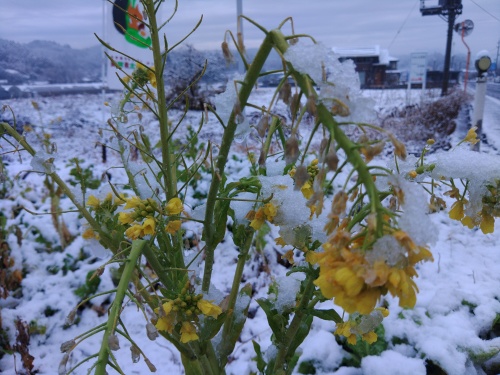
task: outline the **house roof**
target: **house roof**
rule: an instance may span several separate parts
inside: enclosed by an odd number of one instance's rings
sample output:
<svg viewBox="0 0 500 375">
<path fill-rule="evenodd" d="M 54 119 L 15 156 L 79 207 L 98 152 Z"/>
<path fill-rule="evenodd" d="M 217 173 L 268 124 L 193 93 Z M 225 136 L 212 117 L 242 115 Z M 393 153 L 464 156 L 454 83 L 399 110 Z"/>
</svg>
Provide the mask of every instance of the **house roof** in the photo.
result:
<svg viewBox="0 0 500 375">
<path fill-rule="evenodd" d="M 379 45 L 376 45 L 372 47 L 341 48 L 337 47 L 332 48 L 333 52 L 343 57 L 349 58 L 362 57 L 379 57 L 379 64 L 385 65 L 389 65 L 390 61 L 398 61 L 398 59 L 390 56 L 388 49 L 381 49 Z"/>
</svg>

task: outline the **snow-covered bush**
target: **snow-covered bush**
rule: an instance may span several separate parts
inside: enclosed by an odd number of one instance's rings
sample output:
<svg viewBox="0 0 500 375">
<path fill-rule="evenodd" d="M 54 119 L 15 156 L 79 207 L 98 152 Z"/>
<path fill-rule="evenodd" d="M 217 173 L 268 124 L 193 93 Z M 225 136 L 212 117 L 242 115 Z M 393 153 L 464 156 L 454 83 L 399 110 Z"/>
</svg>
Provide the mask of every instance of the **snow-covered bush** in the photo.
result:
<svg viewBox="0 0 500 375">
<path fill-rule="evenodd" d="M 479 176 L 452 168 L 454 157 L 429 160 L 427 155 L 433 141 L 429 141 L 420 158 L 407 157 L 405 145 L 392 133 L 366 122 L 369 115 L 352 62 L 341 63 L 332 52 L 307 35 L 284 35 L 282 29 L 287 20 L 271 32 L 242 16 L 263 31 L 264 40 L 244 75 L 235 77 L 216 102 L 217 112 L 206 106 L 199 128 L 183 143 L 173 138 L 184 124 L 187 112 L 174 124 L 169 116 L 163 73 L 169 52 L 161 50 L 157 14 L 160 1 L 142 0 L 152 41 L 154 67 L 140 64 L 132 75 L 123 74 L 124 92 L 120 101 L 110 107 L 108 147 L 118 154 L 127 178 L 125 183 L 111 181 L 99 187 L 77 158 L 73 160 L 80 176 L 60 176 L 54 162 L 57 148 L 46 140 L 20 136 L 8 123 L 1 123 L 3 136 L 32 156 L 32 169 L 48 178 L 48 190 L 58 189 L 54 199 L 66 195 L 86 223 L 81 237 L 111 257 L 105 264 L 87 274 L 79 305 L 69 313 L 70 324 L 79 308 L 88 303 L 99 284 L 97 280 L 109 265 L 118 263 L 114 286 L 96 297 L 115 293 L 106 322 L 62 344 L 63 357 L 58 372 L 66 373 L 71 352 L 90 336 L 101 335 L 100 348 L 87 358 L 96 374 L 105 374 L 108 368 L 125 374 L 114 355 L 123 340 L 129 342 L 133 363 L 143 359 L 151 371 L 156 370 L 138 341 L 129 335 L 124 319 L 124 300 L 136 305 L 144 320 L 143 340 L 167 340 L 180 354 L 185 374 L 223 374 L 248 317 L 253 295 L 251 284 L 241 287 L 245 264 L 256 241 L 275 240 L 291 267 L 286 278 L 278 278 L 271 284 L 268 296 L 256 299 L 271 328 L 270 345 L 264 354 L 255 342 L 256 368 L 265 374 L 291 374 L 300 357 L 299 347 L 308 336 L 314 318 L 336 323 L 335 335 L 350 345 L 383 343 L 381 323 L 390 313 L 380 302 L 386 294 L 397 298 L 400 308 L 414 308 L 417 298 L 417 264 L 433 259 L 428 246 L 437 239 L 428 214 L 427 190 L 435 210 L 446 207 L 434 191 L 438 182 L 451 188 L 448 194 L 457 201 L 449 213 L 465 225 L 492 232 L 495 217 L 499 216 L 497 170 Z M 283 57 L 283 78 L 267 106 L 257 106 L 249 100 L 273 48 Z M 238 247 L 239 254 L 229 291 L 218 291 L 213 284 L 217 263 L 216 252 L 228 240 Z M 252 169 L 233 174 L 228 172 L 235 144 L 254 131 L 260 141 L 259 157 L 253 159 Z M 222 136 L 196 152 L 197 135 L 203 133 L 205 116 L 215 116 L 220 124 Z M 153 115 L 160 139 L 155 145 L 145 133 L 141 109 Z M 189 205 L 193 188 L 202 190 L 203 174 L 208 177 L 206 193 L 196 198 L 205 201 L 194 211 Z M 394 166 L 381 166 L 375 159 L 389 143 L 394 153 Z M 257 108 L 263 114 L 256 125 L 249 124 L 244 112 L 247 107 Z M 291 124 L 287 124 L 273 110 L 278 100 L 288 107 Z M 347 126 L 357 129 L 361 136 L 351 140 L 344 130 Z M 473 128 L 463 142 L 477 142 Z M 463 178 L 465 189 L 455 186 L 455 178 Z M 201 241 L 195 245 L 191 233 L 201 234 Z M 332 301 L 336 307 L 321 309 L 321 304 Z M 306 128 L 305 117 L 312 119 L 312 127 Z M 311 146 L 315 139 L 320 139 L 318 149 Z M 382 351 L 375 346 L 366 355 Z M 241 40 L 236 45 L 243 56 Z M 186 249 L 197 248 L 195 255 Z"/>
</svg>

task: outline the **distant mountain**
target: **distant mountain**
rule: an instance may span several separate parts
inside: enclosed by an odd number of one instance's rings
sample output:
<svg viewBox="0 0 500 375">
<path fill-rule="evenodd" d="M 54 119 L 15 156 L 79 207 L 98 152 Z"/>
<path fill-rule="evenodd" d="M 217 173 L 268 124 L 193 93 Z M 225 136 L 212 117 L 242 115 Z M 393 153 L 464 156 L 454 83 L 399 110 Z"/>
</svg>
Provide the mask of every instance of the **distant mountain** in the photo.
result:
<svg viewBox="0 0 500 375">
<path fill-rule="evenodd" d="M 51 83 L 74 83 L 99 81 L 101 74 L 101 50 L 99 46 L 82 49 L 74 49 L 66 45 L 61 45 L 54 42 L 44 41 L 35 41 L 25 44 L 18 43 L 0 38 L 0 80 L 5 80 L 10 84 L 17 84 L 38 81 L 47 81 Z"/>
<path fill-rule="evenodd" d="M 38 40 L 24 44 L 11 41 L 0 38 L 0 81 L 12 85 L 44 81 L 55 84 L 66 83 L 97 82 L 101 80 L 101 49 L 99 45 L 84 49 L 74 49 L 67 45 L 62 45 L 55 42 Z M 228 65 L 225 61 L 220 50 L 200 51 L 189 45 L 184 45 L 169 53 L 165 72 L 167 84 L 175 80 L 180 76 L 184 79 L 191 80 L 202 70 L 206 59 L 208 63 L 202 82 L 217 82 L 224 81 L 230 75 L 238 70 L 238 63 L 233 63 Z M 278 69 L 282 66 L 278 55 L 274 51 L 264 69 Z M 246 51 L 250 62 L 256 52 L 256 48 Z M 233 51 L 236 60 L 240 57 Z"/>
</svg>

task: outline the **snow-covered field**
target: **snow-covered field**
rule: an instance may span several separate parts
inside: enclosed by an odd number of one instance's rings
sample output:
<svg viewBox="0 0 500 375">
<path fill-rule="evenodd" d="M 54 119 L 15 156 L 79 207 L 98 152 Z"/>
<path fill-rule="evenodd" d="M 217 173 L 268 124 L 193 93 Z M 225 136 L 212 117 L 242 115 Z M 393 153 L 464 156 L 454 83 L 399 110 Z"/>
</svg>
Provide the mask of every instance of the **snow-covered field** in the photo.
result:
<svg viewBox="0 0 500 375">
<path fill-rule="evenodd" d="M 375 355 L 364 355 L 358 368 L 346 359 L 350 356 L 333 335 L 334 323 L 315 319 L 309 335 L 301 347 L 302 353 L 299 362 L 311 364 L 315 371 L 306 373 L 348 375 L 404 375 L 443 374 L 496 374 L 500 372 L 500 309 L 500 230 L 486 235 L 477 230 L 471 230 L 448 218 L 447 212 L 440 212 L 429 215 L 438 240 L 431 248 L 435 261 L 419 265 L 417 283 L 419 291 L 416 307 L 411 310 L 399 308 L 397 299 L 383 297 L 391 313 L 383 322 L 387 347 Z M 39 213 L 52 211 L 43 176 L 31 171 L 31 158 L 25 153 L 2 154 L 7 176 L 0 207 L 5 219 L 4 232 L 15 263 L 12 269 L 23 269 L 22 288 L 5 299 L 0 299 L 1 322 L 11 345 L 16 343 L 15 319 L 21 319 L 34 327 L 28 352 L 34 357 L 34 368 L 38 374 L 56 374 L 63 358 L 60 347 L 63 342 L 73 339 L 105 321 L 110 298 L 106 295 L 96 298 L 79 310 L 77 322 L 69 327 L 65 325 L 67 315 L 81 301 L 74 291 L 85 284 L 87 273 L 96 269 L 107 260 L 95 255 L 91 247 L 80 236 L 82 223 L 75 212 L 65 214 L 64 219 L 69 231 L 75 238 L 63 251 L 57 247 L 59 240 L 50 215 L 31 215 L 20 207 Z M 83 160 L 82 165 L 91 168 L 95 179 L 110 175 L 113 182 L 124 178 L 123 171 L 112 168 L 118 163 L 117 156 L 108 151 L 106 164 L 102 160 L 101 147 L 95 144 L 104 141 L 98 128 L 103 128 L 110 111 L 102 102 L 115 102 L 118 96 L 76 95 L 36 100 L 38 111 L 28 99 L 1 102 L 11 107 L 19 119 L 27 119 L 52 135 L 51 141 L 57 144 L 56 165 L 64 179 L 71 179 L 69 160 L 75 157 Z M 284 276 L 288 269 L 277 262 L 278 249 L 269 235 L 269 240 L 260 252 L 254 251 L 243 276 L 245 283 L 251 283 L 256 291 L 249 312 L 250 316 L 227 368 L 227 374 L 244 375 L 258 372 L 252 340 L 258 342 L 264 351 L 270 343 L 271 332 L 264 313 L 254 300 L 266 295 L 271 282 Z M 148 341 L 143 314 L 130 304 L 121 315 L 128 331 L 160 373 L 182 374 L 180 356 L 168 342 L 160 339 Z M 230 238 L 217 249 L 214 285 L 224 294 L 229 290 L 238 253 Z M 494 133 L 500 122 L 500 101 L 488 98 L 483 126 L 490 145 L 482 145 L 482 152 L 497 155 L 500 136 Z M 228 173 L 245 175 L 250 165 L 245 156 L 246 151 L 255 149 L 257 142 L 242 139 L 234 153 L 239 156 L 228 163 Z M 364 93 L 376 100 L 378 109 L 386 109 L 404 103 L 405 91 L 385 90 Z M 122 348 L 114 354 L 127 374 L 146 374 L 150 371 L 143 361 L 133 364 L 128 343 L 122 342 Z M 72 353 L 67 365 L 68 369 L 98 350 L 100 333 L 81 343 Z M 23 373 L 20 355 L 5 354 L 0 361 L 0 372 L 7 374 Z M 211 119 L 200 136 L 201 141 L 213 141 L 216 145 L 221 131 L 215 120 Z M 111 267 L 106 267 L 97 292 L 114 289 Z M 154 145 L 159 139 L 153 118 L 145 116 L 142 123 Z M 269 100 L 269 89 L 260 89 L 254 93 L 253 103 L 263 105 Z M 186 123 L 196 127 L 199 121 L 199 112 L 187 115 Z M 452 138 L 455 144 L 465 135 L 460 124 Z M 62 198 L 61 210 L 71 210 L 70 202 Z M 87 363 L 76 369 L 75 374 L 86 374 Z M 0 144 L 3 152 L 13 149 L 3 139 Z M 197 205 L 196 199 L 187 197 L 186 205 Z M 420 92 L 414 90 L 412 101 L 418 101 Z M 331 302 L 321 304 L 320 308 L 332 308 Z"/>
</svg>

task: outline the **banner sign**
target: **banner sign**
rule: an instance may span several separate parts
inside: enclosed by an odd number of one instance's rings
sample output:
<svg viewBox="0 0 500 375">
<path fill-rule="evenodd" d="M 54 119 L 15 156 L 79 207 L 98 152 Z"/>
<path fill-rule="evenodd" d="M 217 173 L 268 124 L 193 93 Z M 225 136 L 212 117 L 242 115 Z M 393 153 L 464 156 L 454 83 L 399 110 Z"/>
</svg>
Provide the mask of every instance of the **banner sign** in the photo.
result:
<svg viewBox="0 0 500 375">
<path fill-rule="evenodd" d="M 106 35 L 104 39 L 111 47 L 137 59 L 145 66 L 153 66 L 153 58 L 151 48 L 151 38 L 148 30 L 144 23 L 146 16 L 142 3 L 138 0 L 116 0 L 111 3 L 107 3 L 105 15 L 105 23 Z M 116 67 L 120 68 L 130 76 L 137 66 L 135 61 L 117 52 L 107 50 L 108 55 L 112 58 L 114 62 L 107 59 L 106 64 L 106 68 L 107 88 L 121 90 L 123 87 L 117 76 L 117 72 L 122 78 L 125 75 Z"/>
<path fill-rule="evenodd" d="M 417 53 L 411 53 L 410 72 L 409 83 L 420 83 L 425 85 L 427 68 L 427 53 L 423 52 Z"/>
</svg>

